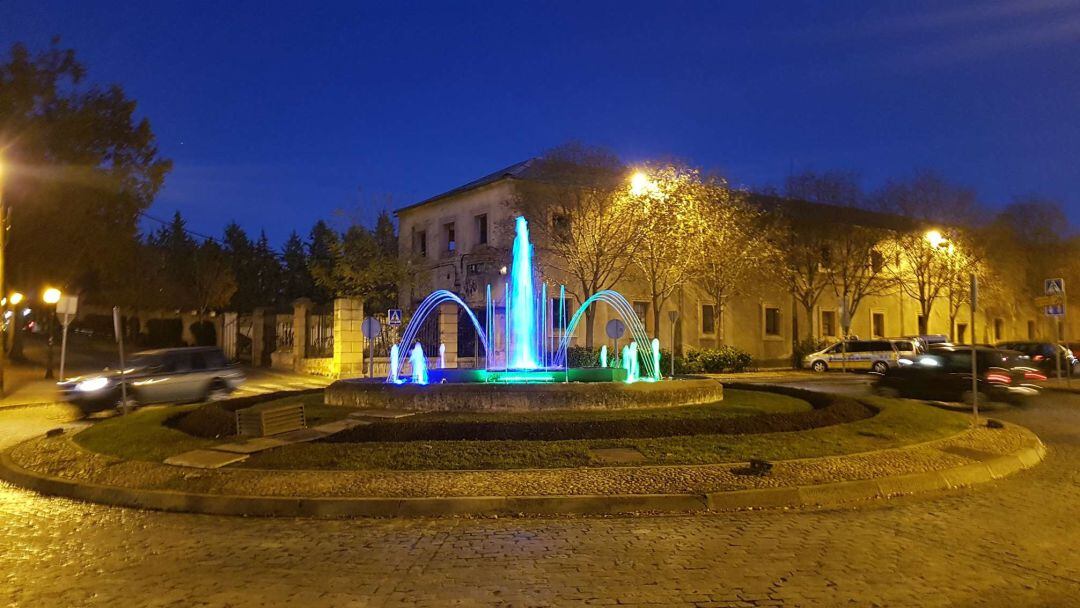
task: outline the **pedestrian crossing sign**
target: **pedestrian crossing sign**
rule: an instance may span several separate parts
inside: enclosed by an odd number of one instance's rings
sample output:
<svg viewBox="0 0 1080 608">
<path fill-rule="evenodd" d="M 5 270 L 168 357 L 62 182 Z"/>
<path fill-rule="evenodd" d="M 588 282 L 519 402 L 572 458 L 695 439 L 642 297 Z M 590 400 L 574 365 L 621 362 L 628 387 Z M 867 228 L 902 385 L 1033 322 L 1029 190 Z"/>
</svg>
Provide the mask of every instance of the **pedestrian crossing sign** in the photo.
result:
<svg viewBox="0 0 1080 608">
<path fill-rule="evenodd" d="M 1054 278 L 1044 280 L 1044 293 L 1047 295 L 1055 295 L 1064 294 L 1064 282 L 1062 278 Z"/>
<path fill-rule="evenodd" d="M 388 325 L 393 326 L 400 326 L 402 323 L 402 309 L 388 309 Z"/>
</svg>

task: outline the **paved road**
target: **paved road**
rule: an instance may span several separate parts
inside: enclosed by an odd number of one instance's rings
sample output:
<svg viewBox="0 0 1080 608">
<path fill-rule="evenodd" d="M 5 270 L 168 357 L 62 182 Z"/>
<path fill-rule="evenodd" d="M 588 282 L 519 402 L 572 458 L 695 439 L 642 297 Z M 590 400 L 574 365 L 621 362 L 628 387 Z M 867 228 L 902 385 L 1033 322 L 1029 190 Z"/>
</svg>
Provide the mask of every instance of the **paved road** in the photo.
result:
<svg viewBox="0 0 1080 608">
<path fill-rule="evenodd" d="M 971 490 L 902 499 L 857 509 L 734 513 L 695 517 L 356 521 L 267 520 L 142 512 L 45 498 L 0 483 L 0 604 L 15 606 L 570 606 L 604 604 L 684 606 L 1080 606 L 1080 523 L 1080 396 L 1054 396 L 1026 410 L 1000 414 L 1034 428 L 1050 446 L 1047 461 L 1035 470 Z M 67 413 L 60 407 L 0 411 L 0 443 L 8 444 L 58 423 Z"/>
</svg>

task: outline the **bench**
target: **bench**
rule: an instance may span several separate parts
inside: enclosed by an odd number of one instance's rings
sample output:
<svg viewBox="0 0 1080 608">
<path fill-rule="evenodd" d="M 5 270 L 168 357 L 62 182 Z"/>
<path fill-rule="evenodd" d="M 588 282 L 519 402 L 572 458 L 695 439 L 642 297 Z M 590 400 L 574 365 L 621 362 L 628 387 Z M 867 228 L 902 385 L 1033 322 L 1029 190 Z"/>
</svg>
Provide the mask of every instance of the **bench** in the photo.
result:
<svg viewBox="0 0 1080 608">
<path fill-rule="evenodd" d="M 277 404 L 271 403 L 261 404 L 236 411 L 237 434 L 246 437 L 264 437 L 306 428 L 306 420 L 303 403 L 298 401 L 293 403 Z"/>
</svg>

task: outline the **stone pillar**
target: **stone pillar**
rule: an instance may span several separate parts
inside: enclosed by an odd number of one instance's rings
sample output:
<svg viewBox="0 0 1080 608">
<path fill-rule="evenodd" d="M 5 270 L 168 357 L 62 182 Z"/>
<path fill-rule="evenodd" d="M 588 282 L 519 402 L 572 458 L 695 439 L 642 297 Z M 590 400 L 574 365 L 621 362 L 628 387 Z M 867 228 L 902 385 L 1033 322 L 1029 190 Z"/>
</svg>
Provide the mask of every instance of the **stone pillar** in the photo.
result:
<svg viewBox="0 0 1080 608">
<path fill-rule="evenodd" d="M 309 312 L 313 306 L 313 302 L 307 298 L 299 298 L 293 302 L 293 340 L 294 338 L 293 350 L 294 370 L 298 372 L 304 372 L 303 360 L 307 357 L 307 321 Z"/>
<path fill-rule="evenodd" d="M 226 312 L 218 316 L 221 320 L 221 329 L 217 337 L 219 345 L 228 361 L 237 361 L 238 313 L 234 312 Z"/>
<path fill-rule="evenodd" d="M 256 307 L 252 313 L 252 343 L 251 354 L 252 358 L 251 365 L 254 367 L 263 367 L 269 365 L 267 354 L 270 349 L 267 343 L 269 337 L 266 328 L 266 320 L 268 308 L 264 307 Z"/>
<path fill-rule="evenodd" d="M 445 359 L 447 368 L 458 368 L 458 337 L 459 307 L 451 302 L 439 306 L 439 342 L 445 345 Z M 438 364 L 438 349 L 434 353 L 430 353 L 435 363 L 431 366 L 435 368 Z"/>
<path fill-rule="evenodd" d="M 364 309 L 362 300 L 355 298 L 336 298 L 333 303 L 333 368 L 332 372 L 335 377 L 355 377 L 363 375 L 364 355 L 364 338 L 362 332 L 362 324 L 364 317 Z"/>
</svg>

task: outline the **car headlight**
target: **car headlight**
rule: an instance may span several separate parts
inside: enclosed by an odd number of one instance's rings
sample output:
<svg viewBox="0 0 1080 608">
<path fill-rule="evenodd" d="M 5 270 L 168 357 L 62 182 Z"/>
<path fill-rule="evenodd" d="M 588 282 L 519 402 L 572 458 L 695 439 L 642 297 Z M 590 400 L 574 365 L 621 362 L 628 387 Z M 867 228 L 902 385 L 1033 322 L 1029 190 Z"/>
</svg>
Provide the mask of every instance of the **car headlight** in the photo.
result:
<svg viewBox="0 0 1080 608">
<path fill-rule="evenodd" d="M 109 380 L 104 377 L 97 377 L 78 382 L 75 386 L 75 390 L 82 392 L 92 392 L 101 390 L 108 386 Z"/>
</svg>

